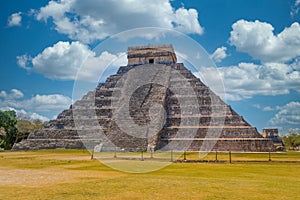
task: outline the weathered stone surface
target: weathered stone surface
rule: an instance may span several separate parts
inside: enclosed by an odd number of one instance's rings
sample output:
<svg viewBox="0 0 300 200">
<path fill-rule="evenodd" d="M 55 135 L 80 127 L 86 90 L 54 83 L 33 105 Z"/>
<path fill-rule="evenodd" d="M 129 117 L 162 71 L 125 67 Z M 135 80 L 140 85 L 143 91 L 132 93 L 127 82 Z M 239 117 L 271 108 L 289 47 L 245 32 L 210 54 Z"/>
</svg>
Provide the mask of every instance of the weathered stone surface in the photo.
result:
<svg viewBox="0 0 300 200">
<path fill-rule="evenodd" d="M 177 63 L 176 57 L 172 45 L 152 45 L 148 46 L 128 47 L 128 65 L 120 67 L 117 74 L 110 76 L 105 83 L 100 83 L 94 90 L 89 92 L 81 99 L 59 114 L 56 120 L 52 120 L 41 130 L 36 131 L 30 134 L 28 139 L 14 145 L 13 150 L 28 149 L 69 148 L 85 148 L 84 144 L 89 148 L 94 148 L 97 144 L 97 149 L 104 151 L 114 150 L 115 146 L 125 151 L 175 150 L 185 145 L 189 146 L 187 150 L 195 151 L 204 150 L 211 150 L 210 143 L 215 144 L 212 150 L 227 151 L 275 151 L 272 140 L 263 137 L 248 123 L 216 95 L 181 63 Z M 136 89 L 134 93 L 128 97 L 128 92 L 136 77 L 132 77 L 129 72 L 143 64 L 151 64 L 147 67 L 159 68 L 150 84 L 146 84 Z M 125 132 L 113 116 L 118 116 L 120 114 L 122 122 L 129 130 L 133 119 L 134 124 L 143 127 L 148 127 L 146 132 L 135 133 L 142 137 L 136 137 Z M 124 99 L 129 98 L 129 114 L 126 119 L 123 115 L 127 108 Z M 162 117 L 151 119 L 149 113 L 150 111 Z M 103 143 L 109 139 L 113 146 L 104 147 Z M 80 119 L 80 126 L 75 126 L 75 121 Z M 99 137 L 99 131 L 104 133 L 104 137 Z M 220 133 L 215 139 L 213 133 Z M 72 115 L 76 111 L 76 120 Z M 92 111 L 96 114 L 91 117 Z M 196 133 L 191 137 L 192 132 Z M 155 105 L 159 105 L 156 109 Z"/>
</svg>

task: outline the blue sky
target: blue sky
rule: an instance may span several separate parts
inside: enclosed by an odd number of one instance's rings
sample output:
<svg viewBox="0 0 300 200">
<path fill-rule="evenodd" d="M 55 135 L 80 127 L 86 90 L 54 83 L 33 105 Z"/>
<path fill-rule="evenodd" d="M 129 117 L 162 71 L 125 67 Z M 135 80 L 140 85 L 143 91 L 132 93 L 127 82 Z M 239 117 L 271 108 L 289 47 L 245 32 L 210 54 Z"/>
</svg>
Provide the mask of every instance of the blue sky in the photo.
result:
<svg viewBox="0 0 300 200">
<path fill-rule="evenodd" d="M 126 64 L 126 46 L 139 44 L 177 42 L 173 37 L 158 31 L 143 33 L 145 38 L 131 38 L 120 41 L 118 46 L 110 36 L 136 28 L 155 27 L 177 31 L 187 35 L 201 45 L 207 52 L 207 56 L 213 60 L 224 83 L 224 92 L 218 94 L 252 125 L 260 130 L 265 127 L 279 127 L 282 134 L 290 128 L 300 128 L 300 24 L 300 0 L 247 0 L 234 1 L 208 0 L 196 1 L 140 0 L 100 1 L 92 0 L 80 1 L 76 0 L 66 1 L 24 1 L 12 0 L 8 1 L 0 0 L 0 41 L 1 45 L 0 64 L 1 68 L 0 79 L 0 110 L 15 109 L 19 117 L 46 120 L 52 119 L 64 109 L 68 108 L 72 102 L 74 82 L 76 80 L 87 86 L 80 94 L 84 93 L 87 88 L 92 89 L 98 81 L 95 75 L 113 59 L 115 65 L 106 73 L 112 73 L 116 70 L 116 66 Z M 205 77 L 209 86 L 214 89 L 214 85 L 209 85 L 209 80 L 213 79 L 213 74 L 200 71 L 201 76 Z M 192 52 L 182 52 L 179 46 L 174 45 L 175 50 L 192 60 Z M 77 76 L 80 66 L 84 66 L 84 70 Z M 123 39 L 126 34 L 122 33 Z"/>
</svg>

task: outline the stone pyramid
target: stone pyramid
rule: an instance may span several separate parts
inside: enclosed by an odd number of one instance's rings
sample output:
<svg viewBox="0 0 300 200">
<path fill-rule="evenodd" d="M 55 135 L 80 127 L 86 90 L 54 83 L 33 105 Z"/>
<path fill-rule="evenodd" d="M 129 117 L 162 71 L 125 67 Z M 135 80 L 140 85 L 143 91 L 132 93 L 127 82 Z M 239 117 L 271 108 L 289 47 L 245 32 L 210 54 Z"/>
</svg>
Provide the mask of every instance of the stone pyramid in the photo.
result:
<svg viewBox="0 0 300 200">
<path fill-rule="evenodd" d="M 128 65 L 120 67 L 117 74 L 109 76 L 104 83 L 100 83 L 94 90 L 89 92 L 81 99 L 59 114 L 57 119 L 49 121 L 44 129 L 35 131 L 29 135 L 28 139 L 14 145 L 13 150 L 28 149 L 69 148 L 91 148 L 98 147 L 103 151 L 112 151 L 116 149 L 124 151 L 167 151 L 171 150 L 186 151 L 208 151 L 212 150 L 225 151 L 275 151 L 274 146 L 271 140 L 263 137 L 258 133 L 257 129 L 248 123 L 195 76 L 181 63 L 177 63 L 177 59 L 172 45 L 149 45 L 147 46 L 136 46 L 128 48 Z"/>
</svg>

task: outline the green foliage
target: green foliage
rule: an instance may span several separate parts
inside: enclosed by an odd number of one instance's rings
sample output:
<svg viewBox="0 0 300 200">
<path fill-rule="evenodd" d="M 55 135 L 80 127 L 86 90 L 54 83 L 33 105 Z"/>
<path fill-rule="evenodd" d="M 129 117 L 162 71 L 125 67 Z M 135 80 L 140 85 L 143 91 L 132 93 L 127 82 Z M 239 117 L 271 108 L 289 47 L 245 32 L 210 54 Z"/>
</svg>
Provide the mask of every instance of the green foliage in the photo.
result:
<svg viewBox="0 0 300 200">
<path fill-rule="evenodd" d="M 11 149 L 13 145 L 15 142 L 18 132 L 17 128 L 16 127 L 17 120 L 16 119 L 16 115 L 15 111 L 0 111 L 0 126 L 1 130 L 0 137 L 0 148 L 2 148 L 6 150 Z"/>
<path fill-rule="evenodd" d="M 44 126 L 44 124 L 39 120 L 34 121 L 33 123 L 27 120 L 23 119 L 18 119 L 17 122 L 16 126 L 18 130 L 18 133 L 16 138 L 16 142 L 20 142 L 22 140 L 27 138 L 29 134 L 35 130 L 38 130 L 43 128 Z"/>
<path fill-rule="evenodd" d="M 45 125 L 39 120 L 34 121 L 33 123 L 27 120 L 21 119 L 17 120 L 15 111 L 0 111 L 0 150 L 3 149 L 7 150 L 11 149 L 14 143 L 19 142 L 23 139 L 27 138 L 29 134 L 35 130 L 42 129 Z"/>
<path fill-rule="evenodd" d="M 295 131 L 290 130 L 290 134 L 287 136 L 282 137 L 283 140 L 288 149 L 295 150 L 296 150 L 300 149 L 300 132 L 298 133 L 293 132 Z"/>
</svg>

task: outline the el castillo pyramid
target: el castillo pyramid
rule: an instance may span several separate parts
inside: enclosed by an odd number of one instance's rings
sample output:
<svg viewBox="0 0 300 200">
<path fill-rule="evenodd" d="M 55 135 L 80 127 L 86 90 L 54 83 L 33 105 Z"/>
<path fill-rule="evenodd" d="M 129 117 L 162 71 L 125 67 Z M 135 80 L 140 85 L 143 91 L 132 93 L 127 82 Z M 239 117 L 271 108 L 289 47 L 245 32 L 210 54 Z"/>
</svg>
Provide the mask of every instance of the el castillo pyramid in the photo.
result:
<svg viewBox="0 0 300 200">
<path fill-rule="evenodd" d="M 177 63 L 177 59 L 172 45 L 149 45 L 128 47 L 128 64 L 119 68 L 117 73 L 108 77 L 104 83 L 100 83 L 94 90 L 89 92 L 81 99 L 72 104 L 70 108 L 60 113 L 56 119 L 48 122 L 44 129 L 32 132 L 27 139 L 15 144 L 13 150 L 47 149 L 58 148 L 93 148 L 97 146 L 103 151 L 111 151 L 117 148 L 123 151 L 177 150 L 198 151 L 208 151 L 212 150 L 223 151 L 254 151 L 258 152 L 275 151 L 273 143 L 270 139 L 261 137 L 256 128 L 248 123 L 195 76 L 181 63 Z"/>
</svg>

